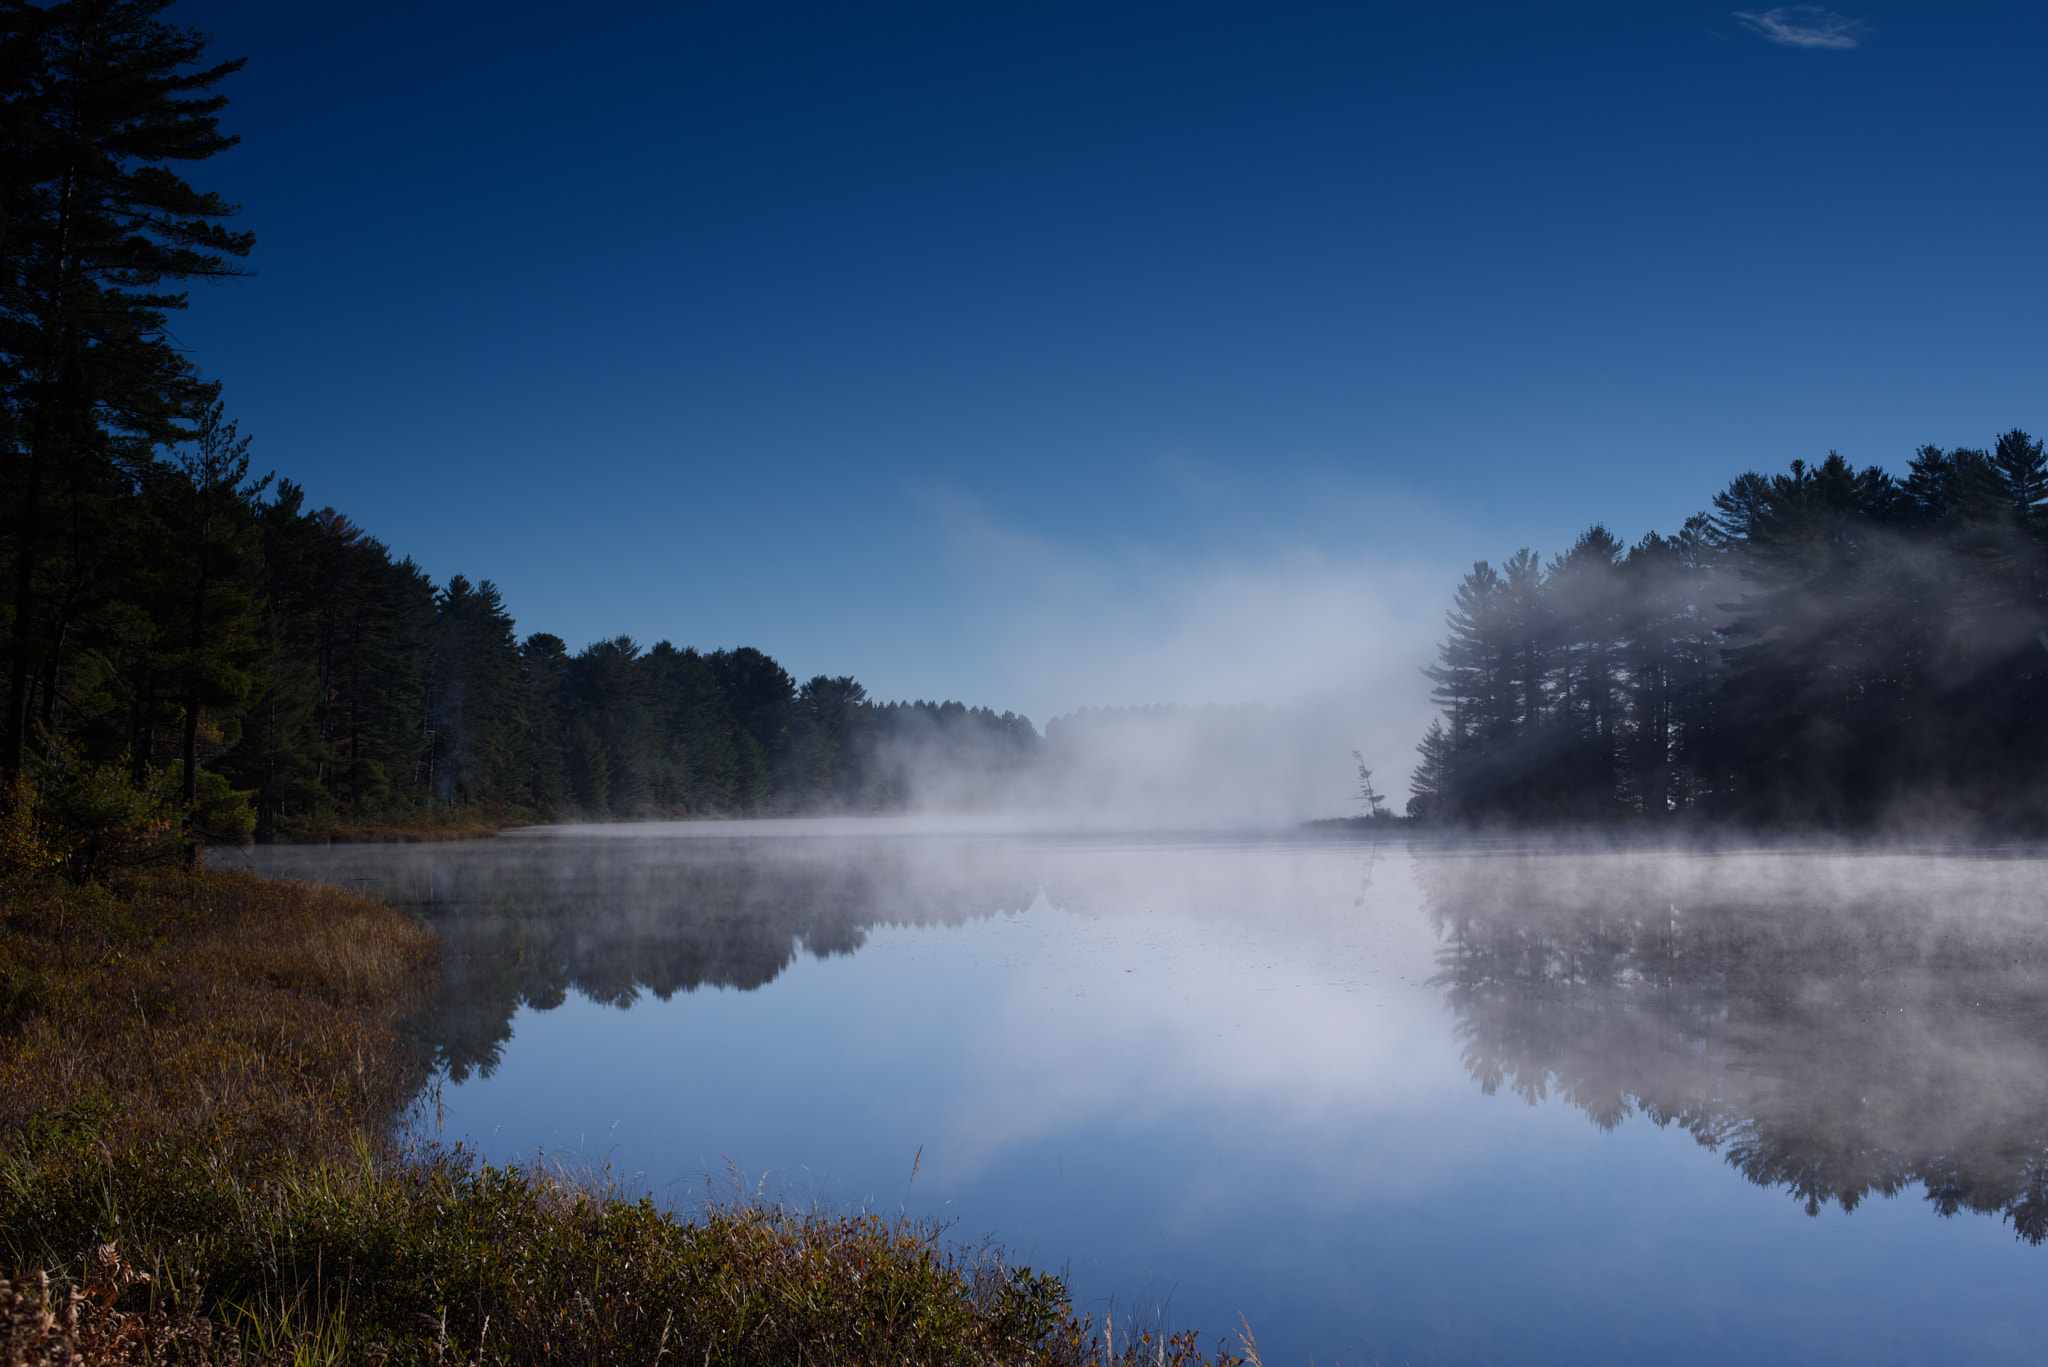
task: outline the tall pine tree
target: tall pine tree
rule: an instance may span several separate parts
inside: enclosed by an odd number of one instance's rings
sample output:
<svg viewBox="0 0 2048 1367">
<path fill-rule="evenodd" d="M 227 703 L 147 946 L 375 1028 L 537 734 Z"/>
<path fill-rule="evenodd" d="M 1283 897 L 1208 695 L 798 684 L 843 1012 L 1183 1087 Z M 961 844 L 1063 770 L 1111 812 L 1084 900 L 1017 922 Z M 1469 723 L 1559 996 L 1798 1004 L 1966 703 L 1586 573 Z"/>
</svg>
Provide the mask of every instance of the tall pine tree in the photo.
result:
<svg viewBox="0 0 2048 1367">
<path fill-rule="evenodd" d="M 206 159 L 235 144 L 217 123 L 225 98 L 213 89 L 240 61 L 205 65 L 204 35 L 162 21 L 169 0 L 64 0 L 48 5 L 0 1 L 0 108 L 0 210 L 0 490 L 5 500 L 6 562 L 12 610 L 7 622 L 6 714 L 0 722 L 0 766 L 12 773 L 22 764 L 39 689 L 48 707 L 68 651 L 81 648 L 66 613 L 80 570 L 94 559 L 74 544 L 79 529 L 104 530 L 104 505 L 133 493 L 162 448 L 189 437 L 216 397 L 168 333 L 168 315 L 186 305 L 183 282 L 232 276 L 254 238 L 225 226 L 236 207 L 187 183 L 173 167 Z"/>
</svg>

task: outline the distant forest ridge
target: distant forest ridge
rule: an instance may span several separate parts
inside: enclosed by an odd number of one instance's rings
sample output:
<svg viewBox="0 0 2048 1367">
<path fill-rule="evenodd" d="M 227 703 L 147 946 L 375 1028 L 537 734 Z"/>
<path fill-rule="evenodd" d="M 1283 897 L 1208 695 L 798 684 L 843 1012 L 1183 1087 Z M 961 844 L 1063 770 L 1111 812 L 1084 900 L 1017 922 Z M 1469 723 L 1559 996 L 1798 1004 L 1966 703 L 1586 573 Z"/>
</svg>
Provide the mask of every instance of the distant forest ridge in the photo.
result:
<svg viewBox="0 0 2048 1367">
<path fill-rule="evenodd" d="M 285 481 L 268 497 L 239 497 L 225 507 L 242 526 L 238 568 L 244 617 L 232 637 L 241 643 L 244 699 L 213 710 L 206 763 L 235 788 L 252 793 L 259 835 L 350 819 L 393 819 L 436 804 L 525 812 L 541 817 L 632 818 L 893 809 L 909 801 L 913 773 L 934 766 L 998 776 L 1024 762 L 1040 739 L 1028 718 L 955 702 L 872 702 L 853 677 L 820 675 L 800 684 L 771 657 L 751 647 L 703 652 L 662 641 L 646 650 L 625 636 L 571 651 L 560 637 L 540 632 L 521 638 L 496 586 L 457 575 L 441 586 L 333 509 L 305 510 L 301 489 Z M 162 759 L 163 728 L 145 704 L 103 716 L 100 748 Z"/>
<path fill-rule="evenodd" d="M 560 637 L 540 632 L 521 639 L 496 587 L 457 576 L 438 589 L 415 567 L 329 511 L 301 513 L 296 489 L 252 509 L 262 542 L 264 682 L 237 741 L 217 761 L 230 780 L 253 790 L 263 825 L 435 803 L 527 809 L 543 816 L 642 817 L 896 808 L 909 801 L 912 773 L 933 764 L 999 774 L 1020 764 L 1040 739 L 1028 718 L 956 702 L 873 702 L 853 677 L 820 675 L 800 684 L 770 656 L 749 647 L 703 653 L 663 641 L 646 650 L 624 636 L 572 653 Z"/>
<path fill-rule="evenodd" d="M 1597 524 L 1547 564 L 1526 548 L 1498 566 L 1481 561 L 1459 584 L 1436 665 L 1428 670 L 1442 714 L 1421 742 L 1407 811 L 1422 821 L 1484 825 L 1694 821 L 1855 829 L 1932 820 L 2015 830 L 2048 826 L 2048 467 L 2041 442 L 2016 429 L 1985 449 L 1921 447 L 1902 479 L 1874 466 L 1858 470 L 1838 455 L 1773 476 L 1745 473 L 1673 535 L 1650 534 L 1628 548 Z"/>
</svg>

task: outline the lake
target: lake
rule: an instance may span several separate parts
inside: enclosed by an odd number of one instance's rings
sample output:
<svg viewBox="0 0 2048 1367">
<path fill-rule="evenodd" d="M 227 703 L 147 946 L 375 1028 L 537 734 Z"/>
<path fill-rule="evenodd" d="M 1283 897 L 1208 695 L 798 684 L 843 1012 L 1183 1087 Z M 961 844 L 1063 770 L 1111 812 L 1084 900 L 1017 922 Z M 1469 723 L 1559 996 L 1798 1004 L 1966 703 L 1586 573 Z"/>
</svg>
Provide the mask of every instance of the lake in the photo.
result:
<svg viewBox="0 0 2048 1367">
<path fill-rule="evenodd" d="M 1885 1363 L 2042 1361 L 2048 1347 L 2048 867 L 2040 851 L 1628 850 L 1504 842 L 1056 835 L 853 820 L 542 828 L 460 845 L 259 847 L 259 871 L 350 884 L 419 912 L 447 943 L 443 991 L 413 1026 L 443 1085 L 424 1123 L 498 1161 L 549 1154 L 602 1163 L 683 1209 L 738 1185 L 803 1202 L 913 1210 L 1070 1278 L 1082 1309 L 1145 1310 L 1214 1334 L 1248 1323 L 1269 1367 L 1285 1363 Z"/>
</svg>

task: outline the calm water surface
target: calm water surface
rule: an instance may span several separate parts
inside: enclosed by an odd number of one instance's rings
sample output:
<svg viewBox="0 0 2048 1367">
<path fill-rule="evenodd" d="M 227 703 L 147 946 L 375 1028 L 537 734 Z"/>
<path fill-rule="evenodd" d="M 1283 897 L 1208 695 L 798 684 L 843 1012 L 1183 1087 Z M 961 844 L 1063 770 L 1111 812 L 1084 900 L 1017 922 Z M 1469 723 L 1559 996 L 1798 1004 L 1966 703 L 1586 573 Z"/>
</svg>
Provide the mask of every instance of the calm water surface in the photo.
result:
<svg viewBox="0 0 2048 1367">
<path fill-rule="evenodd" d="M 2048 1360 L 2048 1094 L 2048 863 L 2037 854 L 1653 853 L 1347 842 L 1095 839 L 922 833 L 880 822 L 553 828 L 464 845 L 261 849 L 260 870 L 356 885 L 423 913 L 448 944 L 445 991 L 415 1026 L 446 1082 L 444 1131 L 498 1160 L 564 1150 L 600 1159 L 686 1206 L 734 1174 L 799 1198 L 938 1214 L 1038 1265 L 1066 1269 L 1086 1308 L 1163 1303 L 1174 1325 L 1220 1332 L 1248 1319 L 1268 1363 L 2012 1362 Z"/>
</svg>

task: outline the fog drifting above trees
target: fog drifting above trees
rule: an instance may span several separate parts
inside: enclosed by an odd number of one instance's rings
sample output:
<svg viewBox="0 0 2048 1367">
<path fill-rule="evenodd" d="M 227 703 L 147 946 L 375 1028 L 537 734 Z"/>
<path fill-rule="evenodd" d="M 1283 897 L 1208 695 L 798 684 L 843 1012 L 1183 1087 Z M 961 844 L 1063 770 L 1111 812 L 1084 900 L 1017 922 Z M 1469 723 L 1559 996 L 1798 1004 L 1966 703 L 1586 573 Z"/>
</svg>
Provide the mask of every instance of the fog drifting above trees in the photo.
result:
<svg viewBox="0 0 2048 1367">
<path fill-rule="evenodd" d="M 1988 450 L 1921 448 L 1904 479 L 1831 456 L 1780 475 L 1743 474 L 1674 536 L 1651 534 L 1627 549 L 1599 525 L 1547 565 L 1526 549 L 1497 567 L 1481 561 L 1458 587 L 1438 665 L 1429 672 L 1444 715 L 1422 742 L 1409 811 L 1425 820 L 1483 824 L 1672 821 L 1863 829 L 1902 824 L 2039 829 L 2048 819 L 2048 466 L 2040 442 L 2013 430 Z"/>
</svg>

